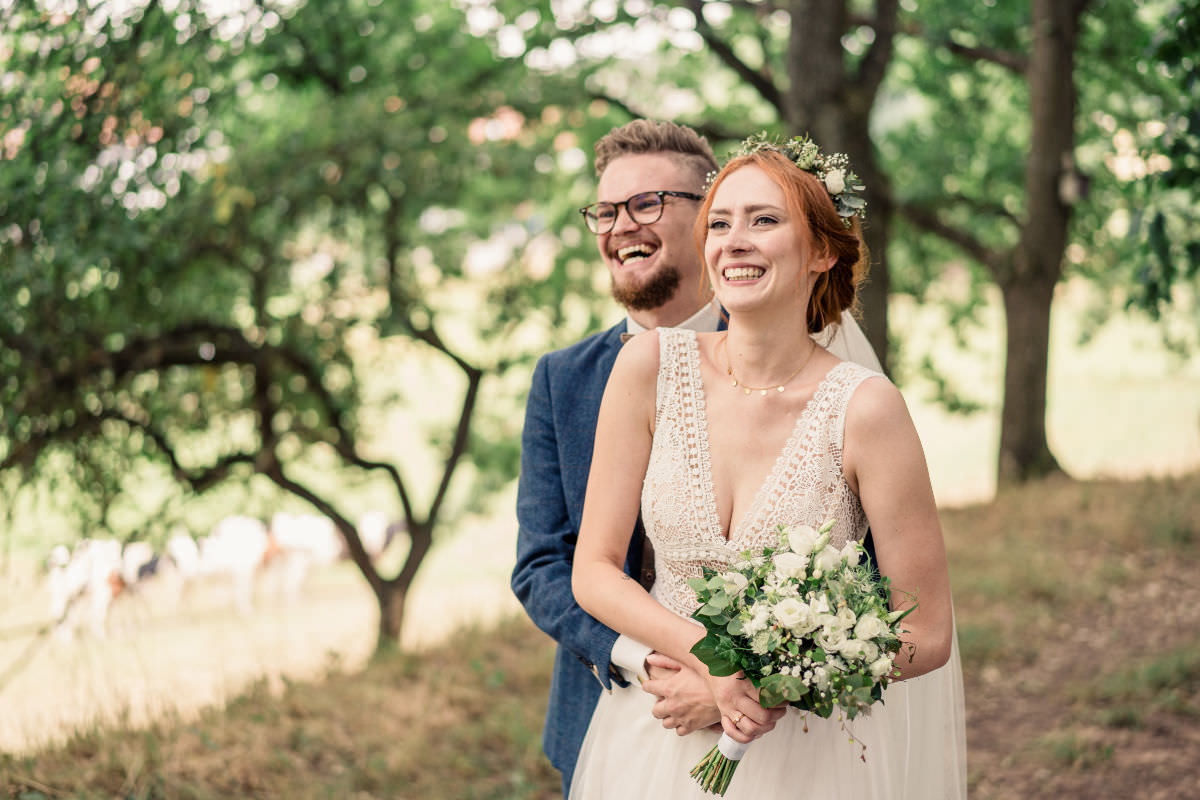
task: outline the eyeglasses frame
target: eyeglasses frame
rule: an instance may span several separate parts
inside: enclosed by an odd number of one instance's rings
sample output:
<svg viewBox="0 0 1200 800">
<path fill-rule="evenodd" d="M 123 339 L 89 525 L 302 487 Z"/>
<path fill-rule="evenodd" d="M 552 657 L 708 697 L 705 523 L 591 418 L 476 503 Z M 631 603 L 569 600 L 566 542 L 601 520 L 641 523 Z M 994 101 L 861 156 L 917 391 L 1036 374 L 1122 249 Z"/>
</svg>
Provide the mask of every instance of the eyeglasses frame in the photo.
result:
<svg viewBox="0 0 1200 800">
<path fill-rule="evenodd" d="M 658 222 L 662 217 L 666 206 L 664 198 L 670 196 L 699 201 L 704 199 L 703 195 L 687 192 L 667 190 L 654 190 L 636 193 L 623 201 L 615 202 L 599 201 L 579 209 L 579 211 L 584 218 L 586 227 L 595 235 L 603 235 L 611 232 L 615 227 L 622 206 L 624 206 L 627 215 L 635 222 L 640 225 L 649 225 Z M 633 215 L 628 204 L 634 199 L 643 195 L 657 195 L 660 202 L 658 217 L 651 221 L 645 222 L 636 219 Z M 609 205 L 614 207 L 614 213 L 608 228 L 603 230 L 593 230 L 589 223 L 588 210 L 600 205 Z"/>
</svg>

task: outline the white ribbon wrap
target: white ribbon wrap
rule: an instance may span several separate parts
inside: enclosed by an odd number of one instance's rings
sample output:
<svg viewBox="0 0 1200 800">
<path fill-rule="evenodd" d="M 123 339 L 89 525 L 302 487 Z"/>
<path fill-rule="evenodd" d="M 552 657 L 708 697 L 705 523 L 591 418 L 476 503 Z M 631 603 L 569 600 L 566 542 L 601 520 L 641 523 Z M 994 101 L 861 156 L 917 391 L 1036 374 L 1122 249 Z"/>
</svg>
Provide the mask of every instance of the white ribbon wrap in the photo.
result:
<svg viewBox="0 0 1200 800">
<path fill-rule="evenodd" d="M 732 761 L 740 761 L 749 747 L 748 743 L 744 744 L 732 739 L 723 731 L 718 742 L 717 747 L 721 754 L 726 758 Z"/>
</svg>

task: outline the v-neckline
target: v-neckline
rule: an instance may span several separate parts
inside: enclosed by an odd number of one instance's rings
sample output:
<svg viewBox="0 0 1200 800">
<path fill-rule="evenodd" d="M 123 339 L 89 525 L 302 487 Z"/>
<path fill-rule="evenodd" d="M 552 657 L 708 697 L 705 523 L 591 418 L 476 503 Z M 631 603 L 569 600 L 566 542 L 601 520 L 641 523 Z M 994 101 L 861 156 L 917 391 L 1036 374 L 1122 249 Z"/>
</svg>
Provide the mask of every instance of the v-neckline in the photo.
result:
<svg viewBox="0 0 1200 800">
<path fill-rule="evenodd" d="M 765 491 L 776 482 L 784 464 L 800 441 L 802 431 L 806 428 L 816 400 L 825 391 L 831 376 L 848 362 L 840 362 L 829 369 L 819 382 L 812 395 L 805 404 L 769 471 L 759 486 L 750 505 L 735 523 L 732 511 L 728 532 L 723 526 L 717 507 L 710 437 L 707 419 L 707 397 L 704 389 L 698 338 L 693 336 L 691 350 L 696 384 L 692 387 L 696 401 L 696 422 L 700 432 L 696 438 L 700 466 L 706 471 L 707 497 L 706 510 L 709 517 L 709 532 L 718 542 L 728 545 L 735 543 L 734 533 L 740 533 L 755 518 L 762 504 Z"/>
</svg>

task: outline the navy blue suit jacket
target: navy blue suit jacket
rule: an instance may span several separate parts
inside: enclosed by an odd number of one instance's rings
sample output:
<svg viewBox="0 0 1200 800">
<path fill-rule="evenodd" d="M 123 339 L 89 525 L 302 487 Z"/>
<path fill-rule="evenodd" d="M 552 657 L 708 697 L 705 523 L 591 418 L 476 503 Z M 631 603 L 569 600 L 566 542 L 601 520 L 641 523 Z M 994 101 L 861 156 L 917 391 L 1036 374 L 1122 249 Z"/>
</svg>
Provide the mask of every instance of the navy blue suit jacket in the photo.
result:
<svg viewBox="0 0 1200 800">
<path fill-rule="evenodd" d="M 591 461 L 596 423 L 603 393 L 626 327 L 624 320 L 609 330 L 591 336 L 572 346 L 542 356 L 536 366 L 526 407 L 517 503 L 519 529 L 516 564 L 510 585 L 534 623 L 558 642 L 542 745 L 552 764 L 562 772 L 564 787 L 569 786 L 578 754 L 601 689 L 608 689 L 615 677 L 609 657 L 618 634 L 586 613 L 575 601 L 571 587 L 571 571 Z M 641 556 L 640 541 L 631 541 L 627 570 L 636 576 Z"/>
</svg>

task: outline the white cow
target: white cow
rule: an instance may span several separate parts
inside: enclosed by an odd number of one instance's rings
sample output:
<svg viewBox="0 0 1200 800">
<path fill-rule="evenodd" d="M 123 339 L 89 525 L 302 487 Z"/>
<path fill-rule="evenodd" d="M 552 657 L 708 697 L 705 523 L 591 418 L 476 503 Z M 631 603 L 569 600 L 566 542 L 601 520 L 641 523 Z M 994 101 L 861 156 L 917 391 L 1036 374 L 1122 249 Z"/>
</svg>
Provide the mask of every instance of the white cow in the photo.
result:
<svg viewBox="0 0 1200 800">
<path fill-rule="evenodd" d="M 196 541 L 185 531 L 179 530 L 169 538 L 166 549 L 180 581 L 180 591 L 198 581 L 210 579 L 229 583 L 236 608 L 242 613 L 250 613 L 253 606 L 254 587 L 256 575 L 271 551 L 271 544 L 266 525 L 260 520 L 246 516 L 230 516 L 219 521 L 208 535 Z"/>
<path fill-rule="evenodd" d="M 335 563 L 343 558 L 346 552 L 344 541 L 332 520 L 321 515 L 279 512 L 272 516 L 270 531 L 273 545 L 277 548 L 269 568 L 278 584 L 279 591 L 285 600 L 291 602 L 299 599 L 309 574 L 314 567 L 326 566 Z"/>
<path fill-rule="evenodd" d="M 77 626 L 86 623 L 94 636 L 101 639 L 106 637 L 108 611 L 115 596 L 125 588 L 125 582 L 122 577 L 122 550 L 120 542 L 112 539 L 86 539 L 81 541 L 69 552 L 62 544 L 53 550 L 49 563 L 49 584 L 51 596 L 51 615 L 55 622 L 55 634 L 61 638 L 70 638 Z"/>
</svg>

